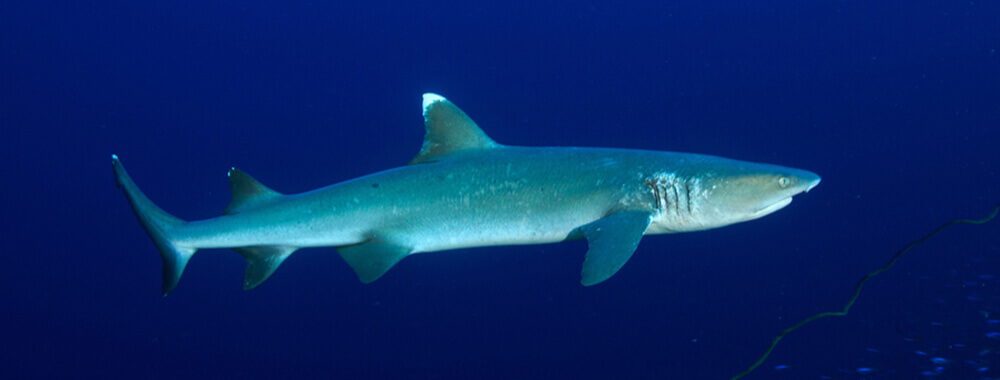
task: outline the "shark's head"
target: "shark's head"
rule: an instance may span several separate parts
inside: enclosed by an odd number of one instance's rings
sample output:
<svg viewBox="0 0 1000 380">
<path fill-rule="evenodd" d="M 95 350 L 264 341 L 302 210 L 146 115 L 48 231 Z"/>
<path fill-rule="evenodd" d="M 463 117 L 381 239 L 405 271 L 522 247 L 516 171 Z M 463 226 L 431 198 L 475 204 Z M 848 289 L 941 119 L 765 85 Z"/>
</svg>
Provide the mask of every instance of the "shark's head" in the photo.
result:
<svg viewBox="0 0 1000 380">
<path fill-rule="evenodd" d="M 772 165 L 722 159 L 712 157 L 696 166 L 700 174 L 686 176 L 682 174 L 656 177 L 652 186 L 655 195 L 659 200 L 661 212 L 654 224 L 655 232 L 675 232 L 710 229 L 759 218 L 774 212 L 790 204 L 793 196 L 810 190 L 820 183 L 820 176 L 808 171 Z"/>
<path fill-rule="evenodd" d="M 808 171 L 772 165 L 741 162 L 736 166 L 730 166 L 718 172 L 716 176 L 707 179 L 703 185 L 707 191 L 700 207 L 704 221 L 719 226 L 756 219 L 777 211 L 791 203 L 793 196 L 810 190 L 820 183 L 820 176 Z"/>
</svg>

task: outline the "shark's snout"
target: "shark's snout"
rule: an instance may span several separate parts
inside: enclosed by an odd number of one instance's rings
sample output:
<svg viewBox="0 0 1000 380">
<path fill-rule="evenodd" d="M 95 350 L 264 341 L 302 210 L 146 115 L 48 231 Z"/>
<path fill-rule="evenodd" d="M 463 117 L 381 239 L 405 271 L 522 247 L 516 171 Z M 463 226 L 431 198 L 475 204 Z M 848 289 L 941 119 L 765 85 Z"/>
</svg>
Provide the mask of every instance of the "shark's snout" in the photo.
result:
<svg viewBox="0 0 1000 380">
<path fill-rule="evenodd" d="M 821 182 L 821 178 L 814 173 L 805 171 L 801 173 L 796 174 L 797 181 L 800 185 L 797 191 L 794 190 L 784 198 L 782 198 L 771 204 L 758 209 L 754 214 L 762 216 L 766 215 L 785 207 L 791 203 L 795 195 L 808 192 L 815 187 Z"/>
<path fill-rule="evenodd" d="M 815 187 L 821 182 L 821 178 L 817 174 L 803 170 L 804 174 L 800 174 L 800 183 L 806 184 L 803 192 L 808 192 Z"/>
</svg>

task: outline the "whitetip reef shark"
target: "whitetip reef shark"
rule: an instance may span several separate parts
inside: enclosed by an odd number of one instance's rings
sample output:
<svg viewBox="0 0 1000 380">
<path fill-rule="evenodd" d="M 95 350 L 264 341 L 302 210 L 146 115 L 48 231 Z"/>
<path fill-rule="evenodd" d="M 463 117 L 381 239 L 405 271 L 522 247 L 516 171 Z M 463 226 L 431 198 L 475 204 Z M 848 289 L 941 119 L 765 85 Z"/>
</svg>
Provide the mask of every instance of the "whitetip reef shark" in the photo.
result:
<svg viewBox="0 0 1000 380">
<path fill-rule="evenodd" d="M 426 135 L 421 150 L 409 164 L 300 194 L 280 194 L 235 168 L 228 173 L 233 199 L 221 217 L 189 222 L 172 216 L 151 202 L 134 183 L 115 154 L 111 156 L 117 186 L 123 190 L 136 216 L 159 250 L 163 261 L 163 295 L 169 294 L 176 286 L 190 258 L 198 249 L 231 248 L 248 260 L 243 289 L 250 290 L 266 280 L 288 256 L 300 248 L 333 246 L 364 283 L 374 282 L 405 256 L 417 253 L 486 246 L 552 243 L 585 238 L 589 245 L 583 264 L 581 283 L 587 287 L 605 281 L 625 265 L 645 234 L 662 234 L 706 230 L 762 217 L 787 206 L 795 195 L 811 190 L 821 179 L 810 171 L 697 154 L 604 148 L 506 146 L 493 141 L 463 111 L 438 94 L 422 95 Z"/>
</svg>

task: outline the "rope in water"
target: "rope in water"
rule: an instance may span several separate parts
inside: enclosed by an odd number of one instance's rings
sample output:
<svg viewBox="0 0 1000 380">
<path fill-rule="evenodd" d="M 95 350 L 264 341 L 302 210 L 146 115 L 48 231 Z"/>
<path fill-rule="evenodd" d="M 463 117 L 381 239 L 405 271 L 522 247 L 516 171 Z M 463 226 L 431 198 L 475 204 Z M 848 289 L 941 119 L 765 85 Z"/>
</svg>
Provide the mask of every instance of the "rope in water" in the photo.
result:
<svg viewBox="0 0 1000 380">
<path fill-rule="evenodd" d="M 988 222 L 995 218 L 1000 210 L 1000 203 L 997 203 L 989 215 L 982 219 L 975 220 L 963 219 L 954 220 L 944 224 L 928 234 L 916 240 L 909 243 L 896 253 L 886 265 L 864 276 L 855 286 L 853 294 L 840 311 L 820 313 L 807 318 L 784 330 L 773 339 L 770 345 L 760 358 L 756 362 L 740 373 L 730 378 L 733 380 L 740 379 L 753 371 L 765 361 L 778 344 L 785 336 L 809 323 L 822 318 L 834 316 L 846 316 L 853 305 L 859 296 L 863 286 L 869 279 L 889 269 L 899 260 L 901 256 L 914 247 L 923 243 L 947 229 L 955 225 L 962 224 L 967 224 L 980 225 Z"/>
</svg>

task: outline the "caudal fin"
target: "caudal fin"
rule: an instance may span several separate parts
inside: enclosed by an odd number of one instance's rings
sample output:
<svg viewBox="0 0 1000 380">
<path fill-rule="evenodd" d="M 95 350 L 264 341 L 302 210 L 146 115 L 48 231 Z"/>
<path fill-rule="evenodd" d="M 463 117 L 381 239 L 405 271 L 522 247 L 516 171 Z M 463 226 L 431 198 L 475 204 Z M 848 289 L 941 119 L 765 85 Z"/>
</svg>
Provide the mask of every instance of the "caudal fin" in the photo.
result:
<svg viewBox="0 0 1000 380">
<path fill-rule="evenodd" d="M 172 238 L 172 233 L 187 222 L 173 216 L 163 210 L 150 201 L 135 184 L 128 174 L 116 155 L 112 155 L 112 161 L 117 187 L 123 190 L 135 215 L 148 234 L 159 249 L 163 262 L 163 296 L 168 295 L 176 286 L 191 256 L 195 253 L 196 249 L 178 247 Z"/>
</svg>

